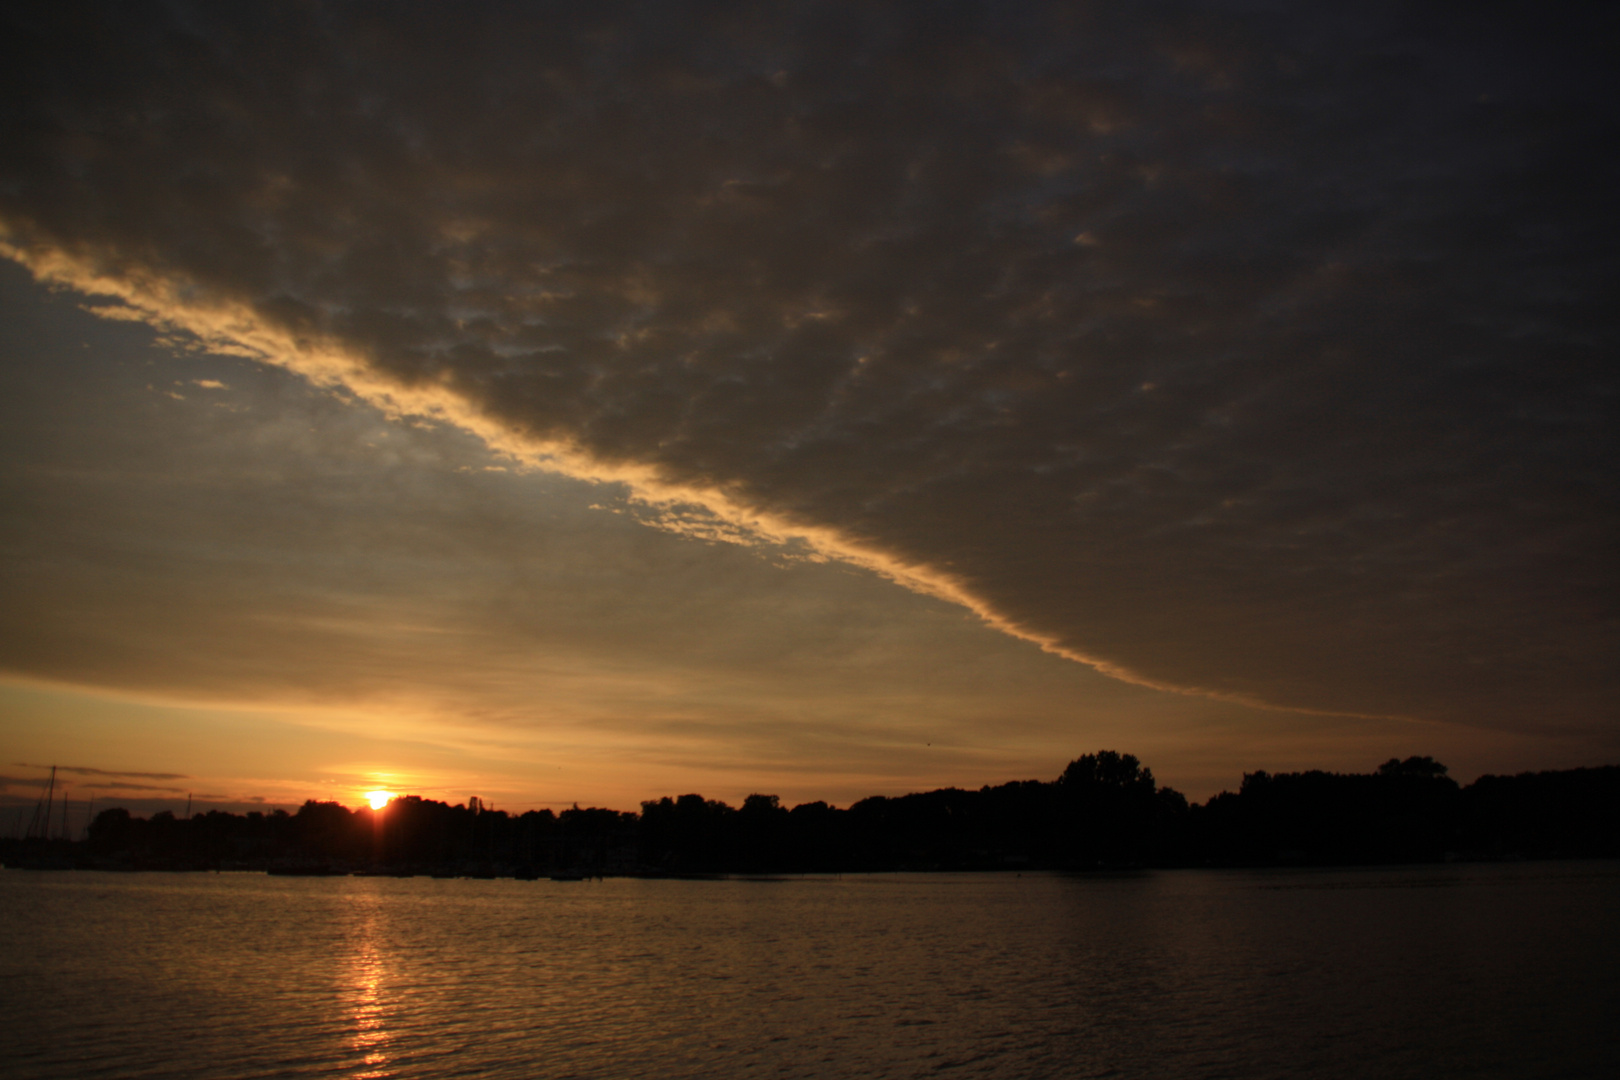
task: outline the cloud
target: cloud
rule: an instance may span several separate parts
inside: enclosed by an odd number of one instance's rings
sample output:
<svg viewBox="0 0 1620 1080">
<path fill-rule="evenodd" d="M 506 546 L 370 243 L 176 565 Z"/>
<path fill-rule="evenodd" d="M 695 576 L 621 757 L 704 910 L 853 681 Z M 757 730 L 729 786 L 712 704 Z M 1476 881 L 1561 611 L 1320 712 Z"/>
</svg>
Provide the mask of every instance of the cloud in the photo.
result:
<svg viewBox="0 0 1620 1080">
<path fill-rule="evenodd" d="M 107 770 L 82 766 L 42 765 L 23 763 L 13 763 L 18 767 L 41 769 L 55 769 L 58 774 L 65 774 L 102 777 L 162 780 L 178 780 L 191 778 L 185 774 L 120 771 Z"/>
<path fill-rule="evenodd" d="M 110 791 L 118 792 L 135 790 L 140 791 L 171 792 L 178 793 L 186 791 L 183 787 L 177 787 L 170 785 L 158 785 L 119 780 L 99 783 L 83 783 L 75 785 L 75 790 Z"/>
<path fill-rule="evenodd" d="M 608 799 L 631 807 L 650 790 L 716 790 L 714 782 L 742 784 L 739 754 L 751 754 L 757 784 L 781 765 L 809 797 L 839 798 L 995 776 L 1044 775 L 1096 740 L 1127 740 L 1166 776 L 1174 732 L 1240 711 L 1191 697 L 1166 701 L 986 631 L 961 612 L 835 562 L 814 562 L 787 550 L 700 542 L 643 526 L 614 490 L 528 470 L 488 471 L 489 453 L 454 428 L 395 423 L 280 371 L 234 359 L 153 349 L 140 326 L 98 322 L 29 282 L 20 267 L 0 267 L 0 470 L 0 697 L 16 686 L 34 689 L 0 703 L 22 760 L 140 759 L 249 791 L 265 789 L 265 776 L 309 778 L 355 735 L 384 741 L 343 752 L 368 768 L 410 768 L 416 783 L 443 788 L 443 760 L 476 755 L 453 790 L 568 803 Z M 199 396 L 180 403 L 146 389 L 207 375 L 231 384 L 238 409 L 226 417 Z M 978 756 L 941 780 L 946 743 Z M 812 759 L 838 772 L 815 785 L 803 772 Z M 323 790 L 275 784 L 280 802 Z M 1350 760 L 1389 756 L 1383 744 Z"/>
<path fill-rule="evenodd" d="M 122 301 L 109 307 L 343 387 L 396 413 L 446 419 L 531 463 L 632 486 L 666 526 L 709 537 L 788 539 L 967 606 L 995 625 L 1130 681 L 1305 710 L 1554 725 L 1606 722 L 1616 700 L 1614 322 L 1612 313 L 1615 98 L 1588 14 L 1434 19 L 1389 7 L 1328 14 L 1238 4 L 910 6 L 607 5 L 374 12 L 362 5 L 311 5 L 262 14 L 183 4 L 53 7 L 8 14 L 0 153 L 0 223 L 6 252 L 41 276 Z"/>
</svg>

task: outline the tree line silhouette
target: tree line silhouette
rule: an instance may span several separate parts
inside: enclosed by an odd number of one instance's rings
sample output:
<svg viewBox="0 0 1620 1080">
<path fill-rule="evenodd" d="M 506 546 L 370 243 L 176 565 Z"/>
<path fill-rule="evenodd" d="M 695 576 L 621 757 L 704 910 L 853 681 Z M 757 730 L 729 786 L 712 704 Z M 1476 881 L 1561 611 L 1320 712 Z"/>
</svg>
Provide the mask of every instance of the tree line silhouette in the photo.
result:
<svg viewBox="0 0 1620 1080">
<path fill-rule="evenodd" d="M 256 869 L 279 873 L 363 873 L 478 877 L 605 874 L 685 875 L 922 870 L 1055 869 L 1269 865 L 1339 865 L 1478 859 L 1620 856 L 1620 766 L 1484 777 L 1462 788 L 1430 757 L 1393 758 L 1371 773 L 1246 773 L 1240 788 L 1195 805 L 1155 780 L 1133 755 L 1103 751 L 1073 760 L 1058 779 L 865 798 L 842 810 L 819 801 L 785 808 L 775 795 L 750 794 L 738 808 L 693 794 L 644 802 L 639 813 L 594 808 L 509 814 L 472 799 L 462 806 L 405 795 L 380 811 L 309 800 L 298 811 L 139 816 L 117 807 L 97 814 L 85 840 L 9 840 L 0 847 L 6 866 L 75 866 L 106 869 Z"/>
</svg>

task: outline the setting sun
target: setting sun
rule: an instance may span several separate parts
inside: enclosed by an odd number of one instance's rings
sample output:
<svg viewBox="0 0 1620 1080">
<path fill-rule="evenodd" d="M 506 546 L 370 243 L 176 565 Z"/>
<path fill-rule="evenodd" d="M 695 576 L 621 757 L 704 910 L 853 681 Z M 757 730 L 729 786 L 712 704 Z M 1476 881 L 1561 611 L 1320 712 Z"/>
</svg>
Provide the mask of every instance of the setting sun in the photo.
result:
<svg viewBox="0 0 1620 1080">
<path fill-rule="evenodd" d="M 392 792 L 381 790 L 375 790 L 366 793 L 366 797 L 369 801 L 370 806 L 374 810 L 382 810 L 394 796 Z"/>
</svg>

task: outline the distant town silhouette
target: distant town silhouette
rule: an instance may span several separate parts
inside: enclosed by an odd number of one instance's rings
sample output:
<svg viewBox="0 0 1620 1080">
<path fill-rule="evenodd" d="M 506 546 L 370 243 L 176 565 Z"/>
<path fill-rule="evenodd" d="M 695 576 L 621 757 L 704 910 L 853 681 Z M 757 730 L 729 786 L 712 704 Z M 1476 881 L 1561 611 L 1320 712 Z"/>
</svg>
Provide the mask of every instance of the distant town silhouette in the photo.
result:
<svg viewBox="0 0 1620 1080">
<path fill-rule="evenodd" d="M 941 870 L 1113 870 L 1150 867 L 1344 865 L 1462 860 L 1620 856 L 1620 766 L 1483 777 L 1463 788 L 1431 757 L 1392 759 L 1370 773 L 1245 773 L 1241 788 L 1193 805 L 1130 755 L 1105 750 L 1075 759 L 1054 781 L 1018 781 L 972 790 L 949 788 L 895 797 L 872 796 L 841 810 L 821 801 L 785 808 L 775 795 L 750 794 L 738 808 L 694 794 L 646 801 L 638 814 L 594 807 L 507 814 L 474 798 L 459 806 L 407 794 L 379 811 L 311 800 L 295 812 L 207 813 L 179 818 L 167 810 L 143 819 L 120 807 L 99 812 L 80 841 L 37 835 L 0 840 L 0 859 L 7 867 L 118 870 L 255 870 L 286 874 L 364 874 L 573 879 L 601 875 L 663 876 Z"/>
</svg>

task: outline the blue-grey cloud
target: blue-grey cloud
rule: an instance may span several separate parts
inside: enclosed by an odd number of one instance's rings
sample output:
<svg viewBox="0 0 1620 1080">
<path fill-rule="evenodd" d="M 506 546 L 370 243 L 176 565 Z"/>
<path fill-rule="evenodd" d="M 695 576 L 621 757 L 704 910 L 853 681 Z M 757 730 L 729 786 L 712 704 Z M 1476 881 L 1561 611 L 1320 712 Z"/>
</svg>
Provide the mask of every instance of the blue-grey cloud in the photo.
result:
<svg viewBox="0 0 1620 1080">
<path fill-rule="evenodd" d="M 170 303 L 233 308 L 289 340 L 335 343 L 375 385 L 441 398 L 498 429 L 753 509 L 937 576 L 1009 626 L 1141 680 L 1322 710 L 1580 726 L 1612 718 L 1616 690 L 1614 217 L 1616 106 L 1602 12 L 1366 5 L 1335 12 L 1239 2 L 1119 5 L 458 5 L 454 11 L 336 3 L 257 10 L 180 3 L 9 10 L 0 122 L 0 216 L 15 258 L 111 282 L 162 283 Z"/>
</svg>

